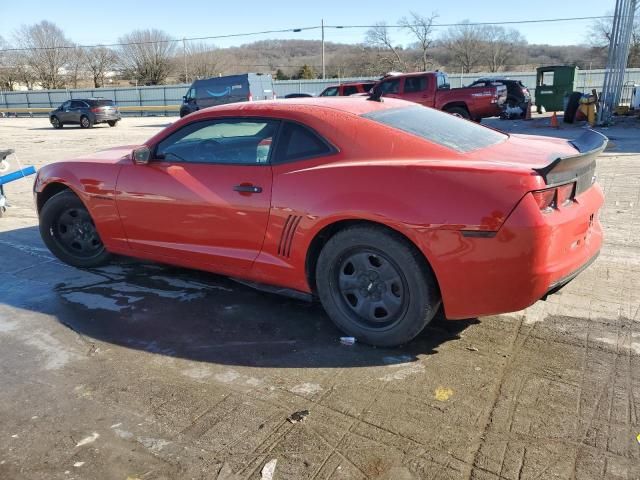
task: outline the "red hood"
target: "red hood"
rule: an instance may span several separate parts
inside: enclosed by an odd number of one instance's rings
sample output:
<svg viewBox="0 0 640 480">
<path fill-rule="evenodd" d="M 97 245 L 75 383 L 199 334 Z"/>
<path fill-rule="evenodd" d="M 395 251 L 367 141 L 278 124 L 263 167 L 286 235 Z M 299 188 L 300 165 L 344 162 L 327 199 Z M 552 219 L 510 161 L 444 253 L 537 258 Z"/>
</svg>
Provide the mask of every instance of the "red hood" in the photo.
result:
<svg viewBox="0 0 640 480">
<path fill-rule="evenodd" d="M 99 162 L 100 163 L 117 163 L 122 160 L 129 158 L 133 149 L 140 145 L 127 145 L 125 146 L 121 146 L 115 147 L 89 154 L 84 155 L 68 160 L 69 161 Z"/>
<path fill-rule="evenodd" d="M 474 151 L 467 154 L 469 159 L 494 163 L 498 163 L 503 167 L 511 166 L 516 169 L 524 168 L 528 169 L 539 168 L 549 165 L 555 158 L 573 155 L 579 152 L 565 139 L 533 135 L 511 134 L 507 140 L 503 142 L 484 149 Z"/>
</svg>

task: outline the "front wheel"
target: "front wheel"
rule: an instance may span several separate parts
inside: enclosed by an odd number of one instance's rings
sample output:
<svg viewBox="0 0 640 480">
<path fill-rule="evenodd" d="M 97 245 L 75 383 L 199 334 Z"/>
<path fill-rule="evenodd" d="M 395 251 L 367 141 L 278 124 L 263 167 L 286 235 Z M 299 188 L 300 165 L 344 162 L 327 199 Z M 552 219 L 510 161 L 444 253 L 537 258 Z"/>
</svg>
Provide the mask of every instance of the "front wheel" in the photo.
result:
<svg viewBox="0 0 640 480">
<path fill-rule="evenodd" d="M 382 228 L 371 226 L 357 226 L 340 231 L 327 242 L 320 254 L 316 270 L 316 284 L 320 299 L 327 313 L 340 329 L 364 343 L 387 347 L 407 343 L 420 333 L 435 315 L 440 304 L 440 296 L 433 273 L 415 248 L 399 235 Z"/>
<path fill-rule="evenodd" d="M 58 119 L 59 118 L 55 116 L 51 118 L 50 121 L 54 129 L 60 129 L 63 127 L 63 123 Z"/>
<path fill-rule="evenodd" d="M 105 248 L 100 238 L 94 223 L 88 211 L 80 199 L 72 191 L 63 191 L 50 198 L 41 209 L 39 228 L 42 239 L 51 252 L 62 261 L 75 267 L 84 268 L 91 268 L 103 265 L 108 262 L 110 255 Z"/>
</svg>

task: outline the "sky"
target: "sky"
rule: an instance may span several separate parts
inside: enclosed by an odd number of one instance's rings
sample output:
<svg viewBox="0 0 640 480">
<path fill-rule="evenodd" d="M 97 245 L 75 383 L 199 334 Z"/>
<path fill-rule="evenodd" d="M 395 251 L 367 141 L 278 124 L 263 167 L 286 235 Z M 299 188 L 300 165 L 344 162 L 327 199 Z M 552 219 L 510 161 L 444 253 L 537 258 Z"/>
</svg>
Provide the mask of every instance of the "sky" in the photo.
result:
<svg viewBox="0 0 640 480">
<path fill-rule="evenodd" d="M 12 34 L 22 25 L 35 23 L 46 19 L 60 26 L 72 41 L 83 45 L 115 43 L 121 35 L 136 29 L 157 28 L 165 31 L 175 38 L 221 35 L 316 26 L 324 19 L 325 25 L 371 25 L 379 20 L 392 24 L 412 10 L 426 16 L 435 11 L 439 16 L 438 23 L 454 23 L 466 20 L 474 22 L 488 22 L 593 16 L 602 15 L 613 10 L 616 0 L 540 0 L 525 3 L 512 1 L 508 2 L 468 0 L 433 2 L 406 0 L 399 2 L 372 0 L 363 1 L 331 0 L 266 1 L 248 0 L 243 1 L 191 0 L 185 2 L 160 0 L 111 0 L 104 2 L 85 2 L 61 0 L 30 0 L 26 3 L 0 0 L 0 35 L 11 41 Z M 525 37 L 529 43 L 545 43 L 555 45 L 588 43 L 589 20 L 548 24 L 514 25 Z M 263 39 L 282 38 L 320 39 L 320 29 L 295 33 L 291 32 L 211 40 L 216 46 L 226 47 Z M 358 43 L 363 41 L 366 29 L 338 29 L 326 28 L 325 37 L 327 42 Z M 399 44 L 409 43 L 410 39 L 400 31 L 394 30 L 392 39 Z"/>
</svg>

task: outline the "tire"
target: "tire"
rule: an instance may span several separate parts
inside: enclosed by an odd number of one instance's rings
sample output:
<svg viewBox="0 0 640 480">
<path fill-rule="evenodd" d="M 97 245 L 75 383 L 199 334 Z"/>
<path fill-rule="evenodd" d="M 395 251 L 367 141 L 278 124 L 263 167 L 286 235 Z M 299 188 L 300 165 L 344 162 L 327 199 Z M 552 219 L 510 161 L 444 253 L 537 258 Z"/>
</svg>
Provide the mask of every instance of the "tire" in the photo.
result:
<svg viewBox="0 0 640 480">
<path fill-rule="evenodd" d="M 471 117 L 467 109 L 463 107 L 450 107 L 445 110 L 445 112 L 446 112 L 459 117 L 469 120 Z"/>
<path fill-rule="evenodd" d="M 85 115 L 82 115 L 80 119 L 80 127 L 83 128 L 91 128 L 93 127 L 93 123 L 89 117 Z"/>
<path fill-rule="evenodd" d="M 582 96 L 582 92 L 573 92 L 569 97 L 566 109 L 564 112 L 564 115 L 563 119 L 564 123 L 570 124 L 574 123 L 576 114 L 579 107 L 579 101 Z"/>
<path fill-rule="evenodd" d="M 107 122 L 110 128 L 111 127 L 115 127 L 117 125 L 118 121 L 107 121 Z"/>
<path fill-rule="evenodd" d="M 441 303 L 435 277 L 417 250 L 398 234 L 376 226 L 356 226 L 339 231 L 325 244 L 319 256 L 316 268 L 316 284 L 319 297 L 327 314 L 342 331 L 364 343 L 385 347 L 397 346 L 408 342 L 417 336 L 435 315 Z"/>
<path fill-rule="evenodd" d="M 64 124 L 55 116 L 51 117 L 50 121 L 54 129 L 59 129 L 63 128 Z"/>
<path fill-rule="evenodd" d="M 79 197 L 69 190 L 65 190 L 51 197 L 45 204 L 40 213 L 39 229 L 42 239 L 51 252 L 60 260 L 72 266 L 80 268 L 92 268 L 107 264 L 111 256 L 104 247 L 89 213 Z"/>
</svg>

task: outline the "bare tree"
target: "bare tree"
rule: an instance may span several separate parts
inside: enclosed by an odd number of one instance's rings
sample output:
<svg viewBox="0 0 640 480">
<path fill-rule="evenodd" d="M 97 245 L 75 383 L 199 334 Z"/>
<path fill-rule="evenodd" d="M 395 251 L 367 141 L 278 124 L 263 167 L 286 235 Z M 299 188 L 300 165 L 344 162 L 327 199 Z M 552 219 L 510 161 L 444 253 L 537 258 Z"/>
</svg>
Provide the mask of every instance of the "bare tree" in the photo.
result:
<svg viewBox="0 0 640 480">
<path fill-rule="evenodd" d="M 93 82 L 95 88 L 103 87 L 105 82 L 105 78 L 108 73 L 115 68 L 118 58 L 115 52 L 111 49 L 103 46 L 85 49 L 85 58 L 86 66 L 91 75 Z"/>
<path fill-rule="evenodd" d="M 590 42 L 596 52 L 603 56 L 606 63 L 607 50 L 611 39 L 611 34 L 613 22 L 613 18 L 602 18 L 595 21 L 592 25 L 590 31 L 591 37 Z M 628 67 L 640 67 L 640 14 L 636 14 L 631 37 L 631 42 L 629 52 Z M 613 12 L 608 12 L 607 16 L 613 16 Z"/>
<path fill-rule="evenodd" d="M 11 91 L 15 88 L 17 81 L 16 75 L 10 57 L 11 52 L 4 51 L 11 46 L 7 43 L 1 35 L 0 37 L 0 90 L 7 90 Z"/>
<path fill-rule="evenodd" d="M 120 38 L 119 43 L 123 44 L 119 49 L 119 57 L 121 66 L 125 74 L 141 83 L 153 85 L 164 83 L 173 70 L 174 64 L 175 43 L 165 31 L 153 29 L 136 30 Z"/>
<path fill-rule="evenodd" d="M 191 42 L 187 44 L 186 52 L 182 52 L 186 56 L 187 68 L 189 78 L 208 78 L 216 75 L 222 71 L 223 67 L 222 57 L 219 50 L 215 46 L 202 42 Z M 189 82 L 189 80 L 183 72 L 180 77 L 181 81 Z"/>
<path fill-rule="evenodd" d="M 433 23 L 438 16 L 434 11 L 428 18 L 412 11 L 410 13 L 410 18 L 403 17 L 399 20 L 398 24 L 402 27 L 410 31 L 417 41 L 417 45 L 421 52 L 422 71 L 426 71 L 431 64 L 429 60 L 429 51 L 433 44 L 433 40 L 432 36 L 433 32 Z"/>
<path fill-rule="evenodd" d="M 65 67 L 67 80 L 67 85 L 70 85 L 74 88 L 78 88 L 79 81 L 83 79 L 86 74 L 85 68 L 86 56 L 86 51 L 82 47 L 76 46 L 68 51 L 68 60 Z"/>
<path fill-rule="evenodd" d="M 64 86 L 64 77 L 62 72 L 69 59 L 69 53 L 73 46 L 71 42 L 66 38 L 62 30 L 53 23 L 44 20 L 37 24 L 21 27 L 16 34 L 15 39 L 18 46 L 25 50 L 22 55 L 25 64 L 32 68 L 43 88 L 59 88 Z"/>
<path fill-rule="evenodd" d="M 369 46 L 375 47 L 382 51 L 386 51 L 392 54 L 392 58 L 383 57 L 382 60 L 391 66 L 392 70 L 394 68 L 404 69 L 405 63 L 400 55 L 398 46 L 394 46 L 393 41 L 389 33 L 389 29 L 386 22 L 377 22 L 374 27 L 368 30 L 365 35 L 365 43 Z"/>
<path fill-rule="evenodd" d="M 460 67 L 465 71 L 469 72 L 481 63 L 483 56 L 483 44 L 484 36 L 483 29 L 478 26 L 469 24 L 468 20 L 449 28 L 443 36 L 443 43 L 450 51 Z"/>
<path fill-rule="evenodd" d="M 514 55 L 526 42 L 523 36 L 516 29 L 506 29 L 500 26 L 484 26 L 479 31 L 482 43 L 479 47 L 483 53 L 484 60 L 490 72 L 497 72 L 501 70 Z"/>
</svg>

